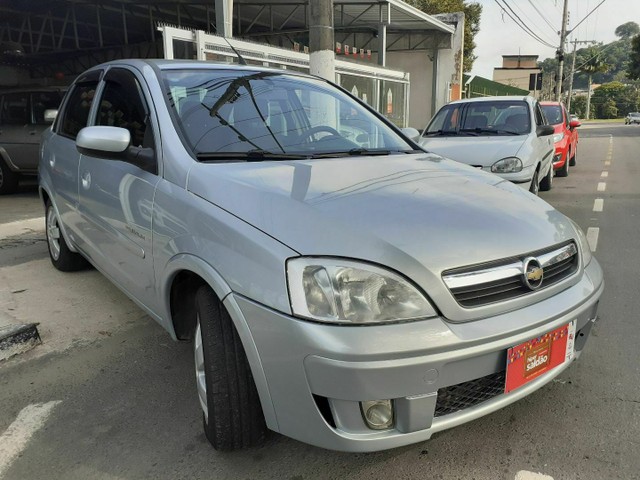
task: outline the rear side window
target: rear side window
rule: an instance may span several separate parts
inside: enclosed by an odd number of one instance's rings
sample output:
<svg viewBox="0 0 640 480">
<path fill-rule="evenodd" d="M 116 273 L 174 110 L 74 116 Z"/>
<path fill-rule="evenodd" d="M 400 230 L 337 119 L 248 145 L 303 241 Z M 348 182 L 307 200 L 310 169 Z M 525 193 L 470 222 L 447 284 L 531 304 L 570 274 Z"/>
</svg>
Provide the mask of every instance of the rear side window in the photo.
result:
<svg viewBox="0 0 640 480">
<path fill-rule="evenodd" d="M 8 93 L 3 96 L 2 106 L 0 112 L 0 125 L 19 125 L 23 126 L 29 123 L 28 104 L 29 93 L 24 93 Z"/>
<path fill-rule="evenodd" d="M 86 126 L 98 81 L 85 83 L 76 84 L 69 96 L 63 115 L 60 133 L 73 139 L 75 139 L 79 131 Z"/>
</svg>

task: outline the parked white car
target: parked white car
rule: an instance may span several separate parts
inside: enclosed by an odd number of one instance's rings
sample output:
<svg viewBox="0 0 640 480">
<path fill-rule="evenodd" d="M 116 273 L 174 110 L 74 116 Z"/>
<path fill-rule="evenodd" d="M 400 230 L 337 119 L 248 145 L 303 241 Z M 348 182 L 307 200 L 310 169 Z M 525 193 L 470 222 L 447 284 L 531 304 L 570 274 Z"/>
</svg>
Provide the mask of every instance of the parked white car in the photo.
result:
<svg viewBox="0 0 640 480">
<path fill-rule="evenodd" d="M 554 149 L 553 134 L 555 129 L 549 125 L 538 102 L 532 97 L 505 96 L 468 99 L 453 102 L 441 108 L 431 121 L 420 137 L 419 144 L 429 151 L 501 176 L 528 189 L 535 194 L 540 190 L 550 190 L 553 182 L 553 172 L 552 161 Z"/>
</svg>

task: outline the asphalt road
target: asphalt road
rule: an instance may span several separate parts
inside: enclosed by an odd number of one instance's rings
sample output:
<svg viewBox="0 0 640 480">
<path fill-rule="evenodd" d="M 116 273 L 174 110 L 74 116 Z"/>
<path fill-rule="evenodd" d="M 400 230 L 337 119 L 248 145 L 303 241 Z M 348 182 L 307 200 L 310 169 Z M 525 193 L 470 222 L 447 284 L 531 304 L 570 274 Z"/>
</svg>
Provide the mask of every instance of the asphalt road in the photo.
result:
<svg viewBox="0 0 640 480">
<path fill-rule="evenodd" d="M 14 460 L 4 470 L 0 463 L 0 479 L 98 479 L 181 478 L 244 479 L 273 478 L 295 480 L 322 478 L 385 479 L 514 479 L 519 471 L 538 472 L 556 479 L 640 479 L 640 368 L 637 361 L 639 296 L 637 284 L 640 256 L 637 237 L 640 232 L 640 128 L 608 125 L 581 128 L 578 164 L 567 178 L 556 178 L 553 190 L 541 196 L 582 226 L 594 242 L 597 234 L 596 256 L 604 268 L 607 285 L 600 304 L 600 317 L 580 359 L 556 380 L 525 399 L 489 416 L 434 436 L 429 442 L 373 454 L 350 454 L 321 450 L 272 433 L 264 447 L 233 453 L 215 453 L 203 436 L 195 388 L 190 345 L 172 342 L 166 333 L 131 304 L 95 271 L 55 276 L 30 291 L 28 300 L 16 300 L 16 311 L 29 311 L 29 302 L 42 305 L 39 315 L 46 315 L 49 303 L 60 311 L 60 289 L 69 292 L 62 313 L 69 321 L 90 323 L 100 314 L 113 324 L 103 330 L 89 330 L 82 342 L 72 342 L 57 351 L 34 352 L 0 366 L 0 456 L 11 447 Z M 4 248 L 0 239 L 0 272 L 19 267 L 15 275 L 42 276 L 41 269 L 49 268 L 44 241 Z M 15 427 L 25 407 L 44 403 L 33 417 L 37 428 L 31 437 Z M 33 192 L 25 192 L 20 203 L 22 213 L 40 208 Z M 4 216 L 12 201 L 2 198 L 0 210 Z M 92 305 L 91 293 L 106 300 Z M 93 281 L 90 292 L 81 286 Z M 520 478 L 549 478 L 532 475 Z"/>
</svg>

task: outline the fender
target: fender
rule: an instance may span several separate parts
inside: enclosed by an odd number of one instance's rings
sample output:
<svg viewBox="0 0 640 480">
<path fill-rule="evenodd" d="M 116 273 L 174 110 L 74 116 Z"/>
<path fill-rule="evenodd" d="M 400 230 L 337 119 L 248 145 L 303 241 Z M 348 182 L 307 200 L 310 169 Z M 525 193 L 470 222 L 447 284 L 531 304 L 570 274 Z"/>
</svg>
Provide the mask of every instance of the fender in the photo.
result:
<svg viewBox="0 0 640 480">
<path fill-rule="evenodd" d="M 168 330 L 173 340 L 177 339 L 171 318 L 170 291 L 173 280 L 180 271 L 187 270 L 199 275 L 212 289 L 225 306 L 234 324 L 244 348 L 258 392 L 267 426 L 273 430 L 278 431 L 278 425 L 273 404 L 259 353 L 248 325 L 232 294 L 232 290 L 216 269 L 199 257 L 190 254 L 182 253 L 171 258 L 167 264 L 161 278 L 161 297 L 163 301 L 162 309 L 163 327 Z"/>
</svg>

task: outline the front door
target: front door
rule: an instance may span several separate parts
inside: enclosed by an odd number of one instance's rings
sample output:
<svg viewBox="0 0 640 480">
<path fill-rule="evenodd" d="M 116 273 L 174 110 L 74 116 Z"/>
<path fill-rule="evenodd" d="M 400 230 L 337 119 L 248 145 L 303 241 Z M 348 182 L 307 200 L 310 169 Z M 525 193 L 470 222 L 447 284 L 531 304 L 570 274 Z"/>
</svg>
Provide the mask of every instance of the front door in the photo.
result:
<svg viewBox="0 0 640 480">
<path fill-rule="evenodd" d="M 26 165 L 32 165 L 34 160 L 37 165 L 38 148 L 30 144 L 27 137 L 27 128 L 30 124 L 29 105 L 29 92 L 22 92 L 20 93 L 7 93 L 2 96 L 2 103 L 0 109 L 0 148 L 4 149 L 11 163 L 19 169 L 24 170 Z"/>
<path fill-rule="evenodd" d="M 79 169 L 79 203 L 83 234 L 87 252 L 98 266 L 118 284 L 146 306 L 151 307 L 154 301 L 154 284 L 152 246 L 152 211 L 155 188 L 158 181 L 157 168 L 145 170 L 125 160 L 108 160 L 82 154 Z M 94 124 L 126 128 L 131 133 L 131 146 L 155 148 L 154 135 L 149 120 L 150 112 L 140 83 L 132 72 L 123 68 L 112 68 L 104 75 L 104 87 L 100 96 Z"/>
</svg>

